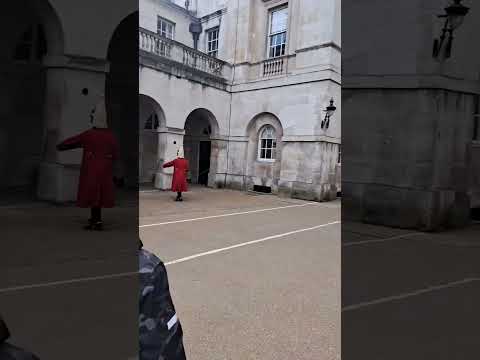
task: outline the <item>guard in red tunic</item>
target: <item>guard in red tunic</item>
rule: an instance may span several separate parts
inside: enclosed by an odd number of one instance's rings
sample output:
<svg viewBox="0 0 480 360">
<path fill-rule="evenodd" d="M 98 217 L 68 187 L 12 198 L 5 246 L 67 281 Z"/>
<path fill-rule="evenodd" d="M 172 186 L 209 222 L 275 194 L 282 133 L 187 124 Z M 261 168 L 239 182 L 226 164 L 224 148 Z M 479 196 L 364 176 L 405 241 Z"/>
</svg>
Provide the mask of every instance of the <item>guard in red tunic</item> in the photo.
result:
<svg viewBox="0 0 480 360">
<path fill-rule="evenodd" d="M 69 138 L 57 145 L 57 149 L 61 151 L 79 148 L 83 148 L 83 153 L 77 198 L 77 206 L 83 208 L 91 208 L 91 216 L 85 229 L 94 230 L 102 230 L 103 227 L 101 213 L 101 208 L 112 208 L 114 204 L 113 166 L 118 154 L 118 143 L 112 131 L 108 128 L 105 104 L 103 98 L 90 114 L 92 128 L 73 137 Z"/>
<path fill-rule="evenodd" d="M 183 201 L 182 192 L 188 191 L 187 182 L 187 175 L 189 168 L 188 160 L 184 159 L 183 149 L 179 148 L 177 152 L 177 159 L 174 160 L 163 165 L 163 168 L 172 167 L 173 165 L 174 169 L 172 182 L 172 186 L 171 190 L 178 193 L 175 201 Z"/>
</svg>

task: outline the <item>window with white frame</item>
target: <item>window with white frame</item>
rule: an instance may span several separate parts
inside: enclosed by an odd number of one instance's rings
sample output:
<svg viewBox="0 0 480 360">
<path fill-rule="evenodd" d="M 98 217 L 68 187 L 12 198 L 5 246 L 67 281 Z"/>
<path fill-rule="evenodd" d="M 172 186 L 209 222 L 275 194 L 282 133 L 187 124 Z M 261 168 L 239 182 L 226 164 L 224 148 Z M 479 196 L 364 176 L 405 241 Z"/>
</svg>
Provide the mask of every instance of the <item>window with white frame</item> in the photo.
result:
<svg viewBox="0 0 480 360">
<path fill-rule="evenodd" d="M 274 161 L 276 157 L 276 149 L 277 145 L 276 134 L 275 130 L 272 125 L 267 125 L 261 129 L 260 133 L 259 142 L 259 149 L 258 156 L 259 160 L 264 161 Z"/>
<path fill-rule="evenodd" d="M 172 22 L 160 17 L 158 17 L 157 26 L 157 33 L 169 39 L 174 39 L 175 33 L 175 24 Z"/>
<path fill-rule="evenodd" d="M 280 7 L 282 8 L 277 8 L 271 11 L 269 15 L 268 47 L 268 57 L 273 58 L 285 55 L 286 51 L 287 30 L 288 18 L 288 7 Z"/>
<path fill-rule="evenodd" d="M 206 31 L 207 47 L 206 45 L 207 53 L 207 54 L 211 56 L 216 57 L 218 56 L 219 34 L 219 27 L 215 27 Z"/>
</svg>

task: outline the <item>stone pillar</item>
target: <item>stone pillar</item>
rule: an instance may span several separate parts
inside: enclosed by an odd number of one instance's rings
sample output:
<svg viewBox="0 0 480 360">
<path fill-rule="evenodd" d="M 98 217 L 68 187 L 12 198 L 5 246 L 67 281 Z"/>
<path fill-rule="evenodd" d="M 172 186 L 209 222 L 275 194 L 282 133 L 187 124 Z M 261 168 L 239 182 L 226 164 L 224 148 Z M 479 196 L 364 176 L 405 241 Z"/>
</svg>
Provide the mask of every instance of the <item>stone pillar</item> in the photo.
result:
<svg viewBox="0 0 480 360">
<path fill-rule="evenodd" d="M 338 152 L 339 139 L 331 138 L 328 139 L 322 136 L 285 136 L 282 140 L 283 144 L 282 155 L 282 161 L 279 184 L 279 192 L 281 195 L 313 201 L 330 201 L 336 199 L 338 188 L 336 184 L 340 182 L 339 175 L 339 170 L 336 163 Z"/>
<path fill-rule="evenodd" d="M 208 181 L 208 186 L 214 188 L 221 188 L 225 187 L 227 178 L 226 179 L 226 174 L 228 174 L 227 155 L 228 141 L 228 137 L 218 135 L 211 138 L 211 148 L 210 169 Z"/>
<path fill-rule="evenodd" d="M 75 201 L 76 197 L 82 150 L 73 150 L 65 152 L 57 152 L 56 145 L 66 138 L 77 134 L 90 128 L 90 122 L 89 115 L 91 110 L 99 100 L 100 95 L 104 94 L 105 74 L 108 69 L 106 62 L 102 60 L 70 57 L 51 57 L 45 59 L 46 75 L 46 85 L 44 115 L 45 121 L 42 157 L 39 169 L 37 195 L 39 199 L 57 202 Z M 87 96 L 82 93 L 82 89 L 88 89 Z"/>
<path fill-rule="evenodd" d="M 158 164 L 155 179 L 155 187 L 162 190 L 169 190 L 171 187 L 173 171 L 173 168 L 164 168 L 162 167 L 164 163 L 175 159 L 177 155 L 177 151 L 178 147 L 183 146 L 183 141 L 185 132 L 183 129 L 165 128 L 159 128 L 158 133 L 159 139 L 158 144 Z"/>
</svg>

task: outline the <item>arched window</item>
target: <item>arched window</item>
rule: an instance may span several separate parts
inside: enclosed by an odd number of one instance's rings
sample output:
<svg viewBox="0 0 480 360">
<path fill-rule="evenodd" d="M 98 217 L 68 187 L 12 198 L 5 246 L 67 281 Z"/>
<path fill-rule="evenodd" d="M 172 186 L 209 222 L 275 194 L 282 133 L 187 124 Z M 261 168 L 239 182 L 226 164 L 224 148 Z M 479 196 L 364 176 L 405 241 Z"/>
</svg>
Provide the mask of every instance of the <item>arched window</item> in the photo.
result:
<svg viewBox="0 0 480 360">
<path fill-rule="evenodd" d="M 147 130 L 154 130 L 158 129 L 159 125 L 159 121 L 158 116 L 157 114 L 153 114 L 149 116 L 145 123 L 144 129 Z"/>
<path fill-rule="evenodd" d="M 45 33 L 42 24 L 37 24 L 35 25 L 31 25 L 22 35 L 15 49 L 14 58 L 16 61 L 25 62 L 37 63 L 41 61 L 43 57 L 47 52 L 47 45 Z"/>
<path fill-rule="evenodd" d="M 259 142 L 259 160 L 266 161 L 274 161 L 276 157 L 276 149 L 277 143 L 275 130 L 273 126 L 267 125 L 261 129 L 260 133 Z"/>
</svg>

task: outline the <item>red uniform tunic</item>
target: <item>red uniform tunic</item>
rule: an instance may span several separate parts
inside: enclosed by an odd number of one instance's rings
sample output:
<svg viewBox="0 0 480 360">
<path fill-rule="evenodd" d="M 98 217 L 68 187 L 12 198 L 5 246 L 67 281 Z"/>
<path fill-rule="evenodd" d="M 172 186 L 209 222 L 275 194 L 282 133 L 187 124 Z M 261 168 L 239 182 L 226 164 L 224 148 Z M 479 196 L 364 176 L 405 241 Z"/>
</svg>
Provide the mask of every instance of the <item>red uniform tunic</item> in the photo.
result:
<svg viewBox="0 0 480 360">
<path fill-rule="evenodd" d="M 184 192 L 188 191 L 187 180 L 186 176 L 189 168 L 188 161 L 183 158 L 178 158 L 174 160 L 163 165 L 163 168 L 172 167 L 173 165 L 174 169 L 172 184 L 172 192 Z"/>
<path fill-rule="evenodd" d="M 81 167 L 77 199 L 77 205 L 82 208 L 93 207 L 109 208 L 114 206 L 113 162 L 118 157 L 118 145 L 112 131 L 108 129 L 101 129 L 93 128 L 73 137 L 67 139 L 57 146 L 59 150 L 65 150 L 77 148 L 83 148 L 83 155 Z"/>
</svg>

